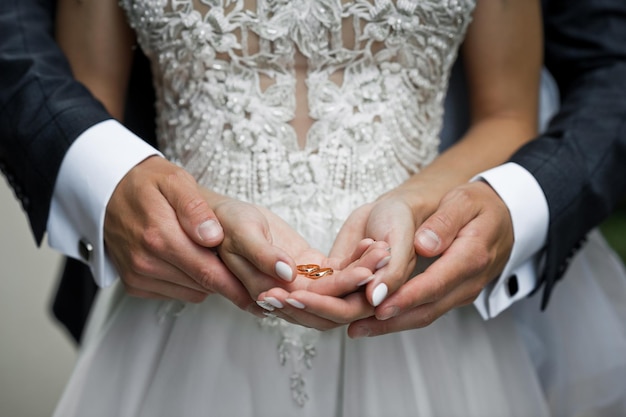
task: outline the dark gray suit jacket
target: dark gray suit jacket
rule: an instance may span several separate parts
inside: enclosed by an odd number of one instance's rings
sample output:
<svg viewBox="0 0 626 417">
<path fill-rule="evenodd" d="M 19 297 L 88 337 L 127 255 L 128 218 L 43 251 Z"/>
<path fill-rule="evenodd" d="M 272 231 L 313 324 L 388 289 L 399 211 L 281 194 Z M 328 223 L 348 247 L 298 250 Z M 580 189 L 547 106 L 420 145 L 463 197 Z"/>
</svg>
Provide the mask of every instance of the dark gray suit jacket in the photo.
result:
<svg viewBox="0 0 626 417">
<path fill-rule="evenodd" d="M 45 232 L 54 185 L 63 157 L 75 139 L 88 128 L 111 117 L 87 89 L 74 80 L 69 66 L 54 39 L 54 14 L 56 2 L 52 0 L 0 0 L 0 168 L 28 216 L 35 241 L 40 244 Z M 97 288 L 86 265 L 76 260 L 67 258 L 53 305 L 53 313 L 64 325 L 74 339 L 79 340 Z M 126 109 L 125 122 L 128 127 L 151 144 L 155 144 L 154 111 L 154 97 L 149 74 L 149 66 L 145 57 L 138 53 L 132 73 Z"/>
</svg>

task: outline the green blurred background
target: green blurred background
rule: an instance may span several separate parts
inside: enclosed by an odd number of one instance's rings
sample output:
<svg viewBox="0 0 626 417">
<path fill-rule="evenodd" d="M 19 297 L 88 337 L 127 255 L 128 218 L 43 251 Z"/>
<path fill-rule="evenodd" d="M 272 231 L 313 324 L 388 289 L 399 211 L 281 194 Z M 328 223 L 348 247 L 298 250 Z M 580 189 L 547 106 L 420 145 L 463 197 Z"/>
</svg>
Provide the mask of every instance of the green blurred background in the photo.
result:
<svg viewBox="0 0 626 417">
<path fill-rule="evenodd" d="M 602 224 L 600 228 L 606 239 L 626 264 L 626 199 L 624 199 L 616 211 Z"/>
</svg>

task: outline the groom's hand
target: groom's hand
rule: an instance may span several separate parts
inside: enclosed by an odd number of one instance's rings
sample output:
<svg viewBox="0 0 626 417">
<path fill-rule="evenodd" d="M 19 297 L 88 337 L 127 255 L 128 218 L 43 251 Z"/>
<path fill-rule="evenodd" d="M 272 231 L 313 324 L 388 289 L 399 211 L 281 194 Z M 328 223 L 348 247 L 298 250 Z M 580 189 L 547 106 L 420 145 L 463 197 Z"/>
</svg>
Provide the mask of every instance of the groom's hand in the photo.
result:
<svg viewBox="0 0 626 417">
<path fill-rule="evenodd" d="M 221 225 L 200 192 L 200 188 L 192 176 L 182 169 L 160 157 L 151 157 L 134 167 L 117 186 L 107 206 L 104 227 L 104 234 L 106 249 L 118 271 L 126 289 L 131 295 L 147 298 L 172 298 L 192 302 L 199 302 L 212 292 L 220 293 L 242 309 L 255 308 L 254 302 L 240 282 L 235 278 L 211 249 L 222 242 L 224 235 Z"/>
<path fill-rule="evenodd" d="M 415 236 L 415 248 L 417 255 L 429 258 L 441 256 L 423 272 L 407 282 L 376 309 L 376 316 L 351 323 L 348 333 L 352 337 L 373 336 L 427 326 L 451 309 L 472 303 L 478 295 L 489 282 L 500 275 L 510 255 L 513 243 L 513 230 L 509 212 L 505 204 L 488 184 L 481 182 L 474 182 L 455 188 L 445 196 L 437 210 L 419 227 Z"/>
</svg>

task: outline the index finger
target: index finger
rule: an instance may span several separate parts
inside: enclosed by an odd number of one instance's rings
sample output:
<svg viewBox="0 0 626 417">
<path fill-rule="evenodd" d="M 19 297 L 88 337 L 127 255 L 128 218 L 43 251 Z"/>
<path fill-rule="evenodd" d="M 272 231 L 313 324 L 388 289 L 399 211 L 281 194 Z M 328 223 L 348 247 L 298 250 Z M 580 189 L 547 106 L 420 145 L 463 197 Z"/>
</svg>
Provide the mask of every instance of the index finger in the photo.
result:
<svg viewBox="0 0 626 417">
<path fill-rule="evenodd" d="M 376 317 L 382 320 L 388 319 L 421 305 L 435 302 L 443 298 L 465 282 L 483 271 L 485 266 L 485 253 L 481 245 L 475 240 L 470 237 L 458 237 L 445 252 L 421 273 L 412 278 L 393 294 L 384 301 L 376 310 Z"/>
</svg>

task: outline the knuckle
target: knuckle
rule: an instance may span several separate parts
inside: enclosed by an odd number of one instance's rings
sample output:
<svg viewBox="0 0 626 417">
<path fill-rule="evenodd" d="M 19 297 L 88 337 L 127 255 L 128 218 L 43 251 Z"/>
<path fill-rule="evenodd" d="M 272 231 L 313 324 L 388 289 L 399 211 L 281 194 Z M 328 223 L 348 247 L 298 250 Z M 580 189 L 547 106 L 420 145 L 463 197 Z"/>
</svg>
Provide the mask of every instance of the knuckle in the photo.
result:
<svg viewBox="0 0 626 417">
<path fill-rule="evenodd" d="M 188 295 L 187 300 L 188 302 L 196 304 L 202 303 L 206 298 L 209 295 L 204 293 L 198 292 L 193 292 Z"/>
<path fill-rule="evenodd" d="M 486 245 L 478 243 L 473 248 L 471 251 L 471 255 L 473 270 L 481 271 L 485 269 L 491 265 L 494 260 L 494 256 L 489 250 Z"/>
<path fill-rule="evenodd" d="M 135 284 L 139 281 L 139 277 L 136 275 L 147 275 L 151 274 L 153 268 L 152 264 L 149 260 L 144 254 L 137 252 L 132 252 L 130 255 L 130 269 L 135 274 L 131 274 L 126 278 L 126 282 L 131 282 Z"/>
<path fill-rule="evenodd" d="M 376 323 L 376 326 L 372 326 L 371 329 L 370 336 L 376 336 L 388 334 L 393 332 L 394 330 L 389 324 L 388 322 L 384 321 Z"/>
<path fill-rule="evenodd" d="M 438 300 L 442 298 L 447 294 L 448 290 L 447 285 L 445 281 L 441 276 L 436 276 L 438 277 L 433 278 L 432 287 L 432 292 L 431 290 L 433 300 Z"/>
<path fill-rule="evenodd" d="M 141 242 L 143 247 L 147 249 L 151 253 L 164 253 L 167 249 L 166 241 L 165 241 L 163 233 L 159 226 L 147 226 L 141 236 Z"/>
<path fill-rule="evenodd" d="M 192 194 L 186 199 L 182 201 L 181 208 L 182 212 L 187 216 L 192 217 L 205 217 L 207 212 L 209 210 L 208 203 L 201 197 L 195 194 Z"/>
<path fill-rule="evenodd" d="M 469 203 L 473 201 L 473 194 L 470 189 L 466 186 L 462 186 L 452 189 L 454 190 L 449 191 L 446 197 L 446 201 L 453 202 L 456 206 L 456 204 L 460 204 Z"/>
<path fill-rule="evenodd" d="M 256 211 L 250 211 L 238 219 L 237 227 L 233 227 L 231 231 L 233 237 L 237 242 L 247 237 L 252 233 L 259 234 L 266 237 L 270 234 L 267 225 L 262 217 L 258 216 Z"/>
<path fill-rule="evenodd" d="M 447 211 L 443 211 L 439 210 L 430 217 L 427 222 L 429 225 L 428 227 L 434 230 L 434 231 L 449 230 L 455 225 L 451 216 Z"/>
<path fill-rule="evenodd" d="M 346 311 L 341 311 L 335 319 L 337 325 L 341 325 L 350 323 L 352 321 L 352 316 Z"/>
<path fill-rule="evenodd" d="M 436 313 L 433 308 L 427 308 L 422 311 L 420 319 L 418 321 L 418 326 L 421 327 L 426 327 L 430 325 L 436 320 L 438 316 Z"/>
<path fill-rule="evenodd" d="M 477 268 L 481 270 L 482 270 L 488 267 L 493 261 L 493 257 L 490 253 L 485 250 L 481 250 L 473 256 L 476 263 Z"/>
<path fill-rule="evenodd" d="M 201 286 L 203 288 L 211 290 L 216 290 L 216 280 L 215 274 L 213 270 L 205 267 L 200 270 L 198 274 L 198 282 Z"/>
<path fill-rule="evenodd" d="M 168 183 L 173 186 L 178 186 L 181 182 L 186 183 L 190 182 L 195 184 L 195 180 L 193 176 L 185 170 L 179 167 L 174 167 L 167 175 L 166 179 Z"/>
</svg>

